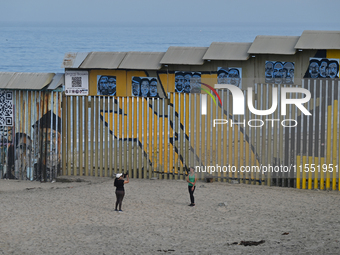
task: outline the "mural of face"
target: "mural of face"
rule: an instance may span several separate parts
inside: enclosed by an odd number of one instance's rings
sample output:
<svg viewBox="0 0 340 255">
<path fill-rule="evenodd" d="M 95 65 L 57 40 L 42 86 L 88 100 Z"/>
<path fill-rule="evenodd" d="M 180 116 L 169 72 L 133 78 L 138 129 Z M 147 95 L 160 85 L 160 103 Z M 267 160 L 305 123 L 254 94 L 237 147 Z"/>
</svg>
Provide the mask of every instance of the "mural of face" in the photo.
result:
<svg viewBox="0 0 340 255">
<path fill-rule="evenodd" d="M 227 71 L 223 70 L 220 70 L 220 71 L 217 78 L 218 80 L 218 84 L 227 84 L 227 78 L 228 74 Z"/>
<path fill-rule="evenodd" d="M 294 64 L 291 62 L 286 62 L 283 67 L 283 82 L 284 84 L 288 84 L 293 83 L 294 79 Z"/>
<path fill-rule="evenodd" d="M 11 143 L 12 141 L 12 127 L 7 127 L 7 128 L 3 126 L 0 126 L 0 143 L 3 144 Z"/>
<path fill-rule="evenodd" d="M 48 128 L 47 129 L 47 140 L 46 138 L 47 144 L 47 152 L 46 157 L 42 157 L 47 159 L 45 163 L 47 168 L 51 169 L 56 167 L 60 162 L 60 159 L 57 153 L 56 154 L 56 149 L 61 143 L 61 134 L 52 129 Z"/>
<path fill-rule="evenodd" d="M 190 74 L 185 74 L 184 79 L 184 93 L 190 93 L 191 88 L 190 84 L 191 76 Z"/>
<path fill-rule="evenodd" d="M 34 169 L 34 177 L 37 181 L 42 179 L 40 178 L 53 179 L 57 173 L 58 168 L 61 162 L 61 128 L 61 118 L 56 116 L 52 111 L 48 111 L 32 126 L 34 134 L 34 147 L 32 161 Z M 46 169 L 46 176 L 44 173 L 44 169 Z"/>
<path fill-rule="evenodd" d="M 337 63 L 333 62 L 331 62 L 328 67 L 328 73 L 330 78 L 334 78 L 336 77 L 338 72 L 338 68 Z"/>
<path fill-rule="evenodd" d="M 150 96 L 154 97 L 157 96 L 157 81 L 153 79 L 152 79 L 150 83 Z"/>
<path fill-rule="evenodd" d="M 240 82 L 240 78 L 239 71 L 236 69 L 230 69 L 229 72 L 227 80 L 227 84 L 231 84 L 237 86 L 239 86 Z"/>
<path fill-rule="evenodd" d="M 274 66 L 273 74 L 274 80 L 276 84 L 281 84 L 282 82 L 282 76 L 283 78 L 282 71 L 283 67 L 282 63 L 278 62 L 276 62 Z"/>
<path fill-rule="evenodd" d="M 15 158 L 15 164 L 17 169 L 22 169 L 24 176 L 27 176 L 28 168 L 30 166 L 30 162 L 32 149 L 32 142 L 29 136 L 28 136 L 24 133 L 16 133 L 16 137 Z"/>
<path fill-rule="evenodd" d="M 311 79 L 312 78 L 317 78 L 319 74 L 319 64 L 316 62 L 315 61 L 311 61 L 309 67 L 309 71 Z"/>
<path fill-rule="evenodd" d="M 132 92 L 133 96 L 139 96 L 140 91 L 140 87 L 139 83 L 135 82 L 133 82 L 132 85 Z"/>
<path fill-rule="evenodd" d="M 143 97 L 147 97 L 148 96 L 149 88 L 149 81 L 146 79 L 145 79 L 141 81 L 141 92 Z"/>
<path fill-rule="evenodd" d="M 194 74 L 191 79 L 190 81 L 191 89 L 191 93 L 200 93 L 201 91 L 201 79 L 200 75 L 196 74 Z"/>
<path fill-rule="evenodd" d="M 326 61 L 322 61 L 320 65 L 320 76 L 324 78 L 328 77 L 327 76 L 327 71 L 328 73 L 327 67 L 328 65 Z"/>
<path fill-rule="evenodd" d="M 184 79 L 183 75 L 176 75 L 175 80 L 175 84 L 176 92 L 182 92 L 184 87 Z"/>
<path fill-rule="evenodd" d="M 116 94 L 116 78 L 112 77 L 111 76 L 108 80 L 108 95 L 111 95 L 112 96 Z"/>
<path fill-rule="evenodd" d="M 268 82 L 272 81 L 273 77 L 273 63 L 269 61 L 267 61 L 265 65 L 265 76 L 266 82 Z"/>
<path fill-rule="evenodd" d="M 98 88 L 98 94 L 101 95 L 107 95 L 108 93 L 108 77 L 106 76 L 101 76 L 99 81 Z"/>
</svg>

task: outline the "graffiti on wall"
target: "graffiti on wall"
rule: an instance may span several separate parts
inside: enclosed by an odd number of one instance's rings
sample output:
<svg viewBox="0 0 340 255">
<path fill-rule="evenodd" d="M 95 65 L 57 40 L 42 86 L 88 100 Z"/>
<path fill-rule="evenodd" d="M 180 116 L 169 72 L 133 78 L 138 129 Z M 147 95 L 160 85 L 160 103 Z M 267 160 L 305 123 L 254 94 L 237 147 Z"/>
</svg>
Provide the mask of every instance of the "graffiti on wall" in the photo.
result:
<svg viewBox="0 0 340 255">
<path fill-rule="evenodd" d="M 265 81 L 266 83 L 285 84 L 293 84 L 294 82 L 294 76 L 295 64 L 294 62 L 266 61 L 265 66 Z"/>
<path fill-rule="evenodd" d="M 317 58 L 310 58 L 308 70 L 306 72 L 304 78 L 339 78 L 339 59 L 335 59 Z"/>
<path fill-rule="evenodd" d="M 97 75 L 97 95 L 101 95 L 114 96 L 116 95 L 116 76 Z"/>
<path fill-rule="evenodd" d="M 0 91 L 0 126 L 12 126 L 13 124 L 13 92 L 11 91 Z"/>
<path fill-rule="evenodd" d="M 132 96 L 151 97 L 158 97 L 157 84 L 157 78 L 155 77 L 143 77 L 133 76 L 132 79 Z"/>
<path fill-rule="evenodd" d="M 201 73 L 199 72 L 188 72 L 176 71 L 175 74 L 175 92 L 182 93 L 201 93 Z"/>
<path fill-rule="evenodd" d="M 217 72 L 218 85 L 219 84 L 231 84 L 241 88 L 242 86 L 242 68 L 237 68 L 233 67 L 229 68 L 218 67 Z"/>
</svg>

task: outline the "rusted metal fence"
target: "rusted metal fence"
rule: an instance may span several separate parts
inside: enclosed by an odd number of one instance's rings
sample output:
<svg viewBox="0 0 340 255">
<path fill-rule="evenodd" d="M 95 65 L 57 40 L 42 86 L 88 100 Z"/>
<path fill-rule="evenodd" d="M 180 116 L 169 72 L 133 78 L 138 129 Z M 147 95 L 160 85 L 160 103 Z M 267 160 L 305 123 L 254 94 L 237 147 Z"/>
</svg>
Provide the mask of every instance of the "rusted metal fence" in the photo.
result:
<svg viewBox="0 0 340 255">
<path fill-rule="evenodd" d="M 308 189 L 340 189 L 338 172 L 340 155 L 339 140 L 339 81 L 328 79 L 304 79 L 301 87 L 311 92 L 311 99 L 303 105 L 312 115 L 305 115 L 294 105 L 286 105 L 286 115 L 282 115 L 281 98 L 282 88 L 299 87 L 294 85 L 255 84 L 252 90 L 244 90 L 244 105 L 246 110 L 244 115 L 233 115 L 233 98 L 229 90 L 216 89 L 223 104 L 216 104 L 211 97 L 206 97 L 207 115 L 201 115 L 204 94 L 169 93 L 167 99 L 135 97 L 67 96 L 57 91 L 1 90 L 7 101 L 3 101 L 3 111 L 12 109 L 12 122 L 0 127 L 0 177 L 5 178 L 51 181 L 58 175 L 89 176 L 111 176 L 115 173 L 128 171 L 133 178 L 141 178 L 184 179 L 188 167 L 195 166 L 200 180 L 211 174 L 217 181 L 235 182 L 262 185 L 270 185 Z M 269 115 L 254 115 L 247 107 L 247 94 L 251 92 L 252 104 L 255 109 L 262 110 L 270 109 L 274 101 L 273 97 L 277 98 L 278 108 Z M 299 98 L 303 94 L 287 93 L 288 98 Z M 12 107 L 4 107 L 11 101 Z M 277 94 L 273 93 L 273 88 L 277 88 Z"/>
<path fill-rule="evenodd" d="M 309 80 L 305 79 L 301 86 L 311 92 L 311 100 L 303 106 L 313 115 L 304 115 L 295 105 L 287 105 L 286 115 L 281 115 L 281 91 L 283 87 L 299 87 L 294 85 L 256 84 L 251 92 L 253 107 L 259 110 L 269 109 L 273 102 L 273 97 L 277 97 L 278 105 L 276 112 L 266 116 L 256 116 L 247 109 L 247 100 L 244 101 L 246 111 L 244 116 L 233 115 L 233 101 L 231 93 L 227 90 L 217 89 L 223 104 L 215 104 L 211 98 L 207 97 L 207 115 L 201 115 L 202 94 L 169 93 L 167 99 L 162 99 L 135 97 L 105 97 L 101 96 L 81 97 L 63 96 L 62 117 L 63 115 L 62 174 L 67 175 L 112 176 L 114 172 L 129 172 L 133 178 L 146 178 L 183 179 L 189 166 L 197 167 L 199 178 L 203 179 L 208 174 L 213 175 L 216 180 L 254 184 L 314 189 L 339 189 L 338 168 L 340 155 L 339 144 L 339 103 L 339 81 L 323 79 Z M 295 93 L 288 93 L 287 98 L 297 98 L 303 95 Z M 224 125 L 214 125 L 214 119 L 224 120 Z M 274 87 L 277 88 L 278 94 L 272 94 Z M 244 90 L 245 99 L 249 92 Z"/>
</svg>

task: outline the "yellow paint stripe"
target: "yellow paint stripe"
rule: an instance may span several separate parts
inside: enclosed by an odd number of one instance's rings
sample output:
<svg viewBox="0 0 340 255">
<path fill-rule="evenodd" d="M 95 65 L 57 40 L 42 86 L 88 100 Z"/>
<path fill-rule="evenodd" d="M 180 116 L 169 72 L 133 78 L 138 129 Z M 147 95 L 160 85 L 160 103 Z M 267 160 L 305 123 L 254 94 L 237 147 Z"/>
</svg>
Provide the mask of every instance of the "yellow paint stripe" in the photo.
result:
<svg viewBox="0 0 340 255">
<path fill-rule="evenodd" d="M 173 120 L 174 126 L 174 130 L 177 135 L 177 139 L 175 140 L 174 141 L 174 146 L 175 150 L 174 155 L 174 164 L 175 180 L 179 179 L 178 178 L 178 170 L 179 162 L 178 164 L 179 159 L 178 156 L 179 158 L 178 152 L 179 154 L 179 139 L 178 141 L 179 135 L 179 130 L 178 125 L 180 120 L 179 115 L 179 106 L 180 104 L 179 95 L 178 93 L 174 93 L 174 97 L 173 99 L 175 107 L 174 110 L 175 110 L 174 121 Z M 176 153 L 176 148 L 177 150 L 178 153 Z M 176 135 L 175 135 L 174 140 L 176 137 Z"/>
<path fill-rule="evenodd" d="M 330 177 L 329 166 L 331 162 L 331 126 L 332 114 L 331 116 L 332 110 L 332 106 L 328 106 L 327 125 L 327 140 L 326 145 L 327 143 L 326 154 L 326 162 L 327 166 L 326 181 L 326 189 L 329 190 L 330 188 Z"/>
<path fill-rule="evenodd" d="M 182 156 L 183 159 L 185 159 L 184 155 L 184 151 L 183 149 L 185 141 L 185 130 L 186 126 L 184 122 L 184 100 L 186 95 L 187 97 L 187 94 L 182 94 L 180 98 L 180 109 L 182 110 L 178 111 L 178 113 L 180 116 L 180 125 L 181 123 L 183 127 L 183 131 L 181 128 L 179 131 L 180 135 L 179 156 Z M 179 161 L 180 167 L 180 179 L 183 180 L 183 163 L 180 159 Z"/>
<path fill-rule="evenodd" d="M 306 166 L 307 156 L 303 156 L 302 159 L 302 163 L 303 161 L 302 166 L 303 170 L 302 175 L 302 189 L 306 189 L 306 175 L 307 171 L 305 167 Z"/>
<path fill-rule="evenodd" d="M 144 177 L 142 178 L 147 179 L 147 168 L 149 163 L 148 159 L 149 159 L 147 148 L 148 150 L 148 141 L 147 137 L 148 131 L 148 124 L 147 120 L 148 106 L 147 98 L 144 98 L 144 114 L 143 123 L 144 131 L 143 148 L 145 153 L 146 151 L 146 157 L 142 156 L 144 157 Z"/>
<path fill-rule="evenodd" d="M 296 160 L 297 164 L 296 169 L 296 188 L 299 189 L 301 188 L 300 184 L 301 178 L 300 180 L 301 172 L 300 174 L 301 167 L 300 169 L 301 160 L 301 156 L 297 155 Z"/>
<path fill-rule="evenodd" d="M 338 168 L 336 168 L 337 160 L 337 144 L 338 140 L 337 135 L 337 127 L 338 109 L 338 100 L 334 100 L 333 117 L 333 157 L 333 173 L 332 186 L 332 190 L 336 190 L 336 177 Z"/>
<path fill-rule="evenodd" d="M 202 140 L 204 136 L 204 132 L 203 130 L 201 137 L 199 132 L 200 128 L 200 125 L 202 125 L 202 123 L 200 123 L 200 102 L 200 96 L 198 95 L 196 95 L 196 103 L 195 101 L 196 107 L 196 119 L 193 121 L 195 121 L 196 129 L 196 141 L 195 153 L 194 158 L 196 154 L 199 158 L 200 161 L 201 159 L 201 149 L 200 138 L 202 138 Z M 202 173 L 199 173 L 198 175 L 200 179 L 203 174 L 204 173 Z M 197 162 L 198 165 L 201 166 L 201 161 Z M 202 116 L 202 120 L 203 122 L 203 118 Z M 196 160 L 195 158 L 194 160 Z"/>
<path fill-rule="evenodd" d="M 157 99 L 154 99 L 154 107 L 153 111 L 154 119 L 154 127 L 153 125 L 154 135 L 153 133 L 154 139 L 153 150 L 154 154 L 153 158 L 154 166 L 154 171 L 156 171 L 158 167 L 157 155 L 158 147 L 159 146 L 157 140 L 158 137 L 161 137 L 159 133 L 158 135 L 158 125 L 157 120 L 159 119 L 157 114 L 159 113 L 158 105 L 157 103 Z M 159 149 L 160 151 L 162 150 L 160 149 Z M 156 176 L 155 174 L 154 177 Z"/>
<path fill-rule="evenodd" d="M 189 104 L 190 94 L 186 94 L 186 104 L 185 108 L 187 111 L 186 110 L 185 123 L 185 133 L 184 137 L 185 141 L 185 166 L 190 167 L 189 162 L 190 162 L 189 157 L 190 159 L 190 152 L 188 151 L 192 151 L 188 148 L 190 148 L 189 144 L 189 140 L 187 140 L 187 137 L 189 137 L 189 126 L 190 120 L 189 115 L 189 111 L 188 111 L 190 106 Z M 191 116 L 193 113 L 193 107 L 191 110 Z"/>
<path fill-rule="evenodd" d="M 142 136 L 143 136 L 143 115 L 143 98 L 138 98 L 138 114 L 139 118 L 138 131 L 138 148 L 139 152 L 138 153 L 138 178 L 142 179 L 142 170 L 143 164 L 142 162 L 144 157 L 143 153 L 143 149 L 140 145 L 139 142 L 143 142 Z"/>
<path fill-rule="evenodd" d="M 212 135 L 211 139 L 212 143 L 211 152 L 210 158 L 212 158 L 212 160 L 210 164 L 215 166 L 218 162 L 214 162 L 216 161 L 216 152 L 217 154 L 216 147 L 216 128 L 218 127 L 212 127 Z M 216 119 L 216 106 L 213 105 L 212 108 L 212 117 L 210 121 L 210 125 L 212 126 L 212 123 L 213 119 Z"/>
<path fill-rule="evenodd" d="M 173 146 L 170 141 L 169 147 L 170 151 L 169 152 L 169 168 L 170 174 L 172 174 L 173 172 Z M 170 97 L 170 105 L 173 105 L 170 108 L 170 121 L 174 122 L 173 121 L 173 109 L 174 111 L 173 102 L 173 95 L 171 92 Z M 170 139 L 173 138 L 173 128 L 170 123 L 169 129 L 170 131 Z M 172 179 L 172 175 L 171 175 L 170 175 L 170 179 Z"/>
<path fill-rule="evenodd" d="M 170 99 L 166 99 L 165 102 L 165 106 L 164 104 L 165 109 L 163 109 L 164 114 L 168 115 L 166 116 L 168 117 L 164 118 L 164 173 L 168 173 L 168 148 L 168 140 L 169 136 L 168 131 L 168 120 L 169 116 L 168 105 L 168 100 Z M 167 174 L 165 174 L 164 177 L 164 179 L 167 179 Z"/>
<path fill-rule="evenodd" d="M 164 99 L 160 99 L 159 102 L 159 116 L 163 116 L 159 118 L 159 131 L 158 129 L 159 135 L 159 168 L 163 168 L 163 169 L 159 169 L 159 172 L 164 172 L 164 168 L 165 165 L 163 159 L 163 142 L 164 136 L 168 135 L 166 134 L 163 135 L 162 133 L 164 129 L 163 125 L 164 113 L 163 105 Z M 161 173 L 159 176 L 160 180 L 162 177 Z"/>
<path fill-rule="evenodd" d="M 210 159 L 211 151 L 212 151 L 211 148 L 211 113 L 210 115 L 211 109 L 211 98 L 207 98 L 207 112 L 208 114 L 206 116 L 207 121 L 206 126 L 206 130 L 207 144 L 205 148 L 205 161 L 206 159 L 205 165 L 211 165 Z"/>
<path fill-rule="evenodd" d="M 240 154 L 239 156 L 240 160 L 240 164 L 242 167 L 244 160 L 244 143 L 243 145 L 244 141 L 244 135 L 241 131 L 240 133 Z M 244 175 L 242 171 L 240 174 L 240 178 L 243 179 L 239 181 L 243 183 L 243 181 Z"/>
<path fill-rule="evenodd" d="M 320 161 L 321 161 L 320 163 L 320 167 L 319 169 L 321 177 L 320 180 L 320 190 L 324 190 L 325 186 L 324 188 L 324 174 L 325 176 L 322 166 L 323 166 L 325 162 L 325 158 L 323 156 Z"/>
<path fill-rule="evenodd" d="M 309 157 L 308 158 L 308 164 L 309 168 L 308 175 L 308 189 L 311 190 L 312 188 L 312 176 L 313 174 L 311 166 L 313 165 L 313 157 L 311 156 Z"/>
<path fill-rule="evenodd" d="M 149 102 L 148 108 L 149 110 L 149 126 L 148 124 L 149 130 L 149 139 L 148 141 L 149 145 L 149 149 L 148 156 L 152 164 L 150 167 L 148 163 L 149 173 L 149 179 L 153 178 L 152 177 L 152 174 L 154 166 L 153 153 L 152 148 L 153 150 L 152 143 L 152 139 L 154 134 L 153 131 L 153 125 L 152 121 L 153 117 L 153 110 L 152 99 L 150 97 Z M 152 106 L 152 107 L 150 107 L 150 103 Z"/>
<path fill-rule="evenodd" d="M 235 165 L 236 169 L 238 169 L 238 161 L 240 157 L 239 156 L 239 150 L 238 145 L 239 147 L 238 134 L 239 129 L 238 131 L 239 126 L 237 125 L 233 125 L 234 133 L 234 157 L 235 161 L 234 162 L 234 167 Z M 234 175 L 234 178 L 239 178 L 238 173 L 237 171 L 236 171 Z"/>
<path fill-rule="evenodd" d="M 216 163 L 220 165 L 222 164 L 221 161 L 221 151 L 222 147 L 221 142 L 222 144 L 222 139 L 221 134 L 222 136 L 222 128 L 224 127 L 219 125 L 218 129 L 217 130 L 217 161 Z M 217 118 L 222 118 L 222 111 L 221 107 L 218 107 L 217 116 Z M 218 177 L 221 177 L 222 175 L 222 173 L 220 172 L 218 172 Z M 218 181 L 221 181 L 221 178 L 219 178 Z M 223 168 L 223 165 L 222 166 Z"/>
<path fill-rule="evenodd" d="M 233 141 L 232 135 L 233 131 L 233 126 L 232 128 L 229 124 L 228 137 L 228 155 L 229 165 L 233 166 L 233 155 L 232 157 Z M 230 111 L 228 112 L 233 112 L 232 101 L 232 97 L 230 93 L 229 95 L 229 107 Z M 233 178 L 231 170 L 229 173 L 229 178 Z M 229 182 L 231 181 L 230 179 Z"/>
<path fill-rule="evenodd" d="M 314 162 L 315 166 L 314 181 L 314 189 L 318 189 L 319 179 L 318 180 L 319 176 L 319 167 L 318 169 L 319 163 L 319 159 L 320 158 L 316 157 L 314 159 L 315 164 Z"/>
<path fill-rule="evenodd" d="M 249 142 L 246 142 L 245 151 L 245 162 L 246 166 L 250 166 L 249 163 L 249 150 L 250 146 Z M 249 184 L 249 173 L 247 172 L 246 171 L 245 176 L 246 180 L 245 183 L 248 184 Z M 246 130 L 248 130 L 244 132 L 246 136 L 247 134 L 249 139 L 249 130 L 246 126 L 245 129 Z M 249 111 L 247 111 L 246 114 L 246 118 L 248 121 L 249 117 Z M 270 152 L 271 154 L 270 146 L 268 149 Z M 271 141 L 270 140 L 269 145 L 271 145 Z M 268 133 L 271 134 L 271 132 Z M 248 133 L 246 132 L 248 131 Z"/>
</svg>

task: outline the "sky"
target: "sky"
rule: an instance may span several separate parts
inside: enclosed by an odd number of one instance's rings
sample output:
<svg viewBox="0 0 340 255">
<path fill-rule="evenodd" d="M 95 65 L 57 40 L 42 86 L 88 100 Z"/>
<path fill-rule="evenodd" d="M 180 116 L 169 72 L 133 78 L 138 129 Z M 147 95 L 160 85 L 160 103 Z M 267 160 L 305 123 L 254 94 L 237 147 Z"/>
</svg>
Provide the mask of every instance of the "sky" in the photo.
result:
<svg viewBox="0 0 340 255">
<path fill-rule="evenodd" d="M 147 23 L 155 25 L 170 24 L 185 24 L 194 23 L 204 24 L 259 23 L 281 23 L 332 24 L 340 24 L 340 0 L 285 0 L 281 1 L 269 0 L 230 0 L 226 1 L 220 0 L 173 0 L 169 1 L 163 0 L 59 0 L 52 1 L 48 0 L 0 0 L 0 23 L 27 22 L 37 23 L 82 24 L 125 24 L 142 25 Z"/>
</svg>

